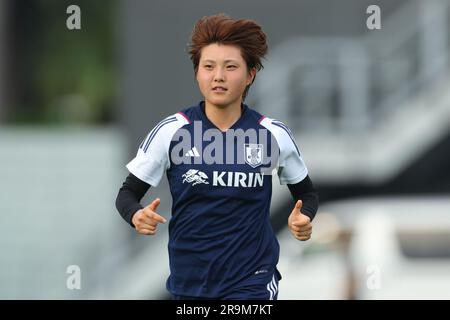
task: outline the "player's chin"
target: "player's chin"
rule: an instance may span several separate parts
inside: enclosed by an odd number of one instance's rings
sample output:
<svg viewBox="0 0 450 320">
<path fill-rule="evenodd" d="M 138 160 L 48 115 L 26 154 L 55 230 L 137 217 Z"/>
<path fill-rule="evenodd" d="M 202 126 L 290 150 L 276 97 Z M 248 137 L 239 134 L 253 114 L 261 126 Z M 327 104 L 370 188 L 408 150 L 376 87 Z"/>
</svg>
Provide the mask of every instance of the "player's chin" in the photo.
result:
<svg viewBox="0 0 450 320">
<path fill-rule="evenodd" d="M 233 97 L 228 95 L 218 96 L 211 95 L 207 97 L 209 102 L 217 107 L 221 108 L 225 108 L 232 104 L 234 102 L 238 100 Z"/>
<path fill-rule="evenodd" d="M 220 98 L 216 98 L 212 97 L 214 98 L 209 99 L 210 103 L 219 108 L 225 108 L 229 105 L 230 105 L 229 99 Z"/>
</svg>

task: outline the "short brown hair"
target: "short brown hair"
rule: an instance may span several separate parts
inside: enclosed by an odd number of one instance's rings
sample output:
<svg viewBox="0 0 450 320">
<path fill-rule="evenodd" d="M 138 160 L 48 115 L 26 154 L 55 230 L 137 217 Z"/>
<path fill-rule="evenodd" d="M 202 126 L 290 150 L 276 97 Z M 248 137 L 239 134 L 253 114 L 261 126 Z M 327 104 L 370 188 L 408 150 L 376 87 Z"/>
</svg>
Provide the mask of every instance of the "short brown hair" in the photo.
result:
<svg viewBox="0 0 450 320">
<path fill-rule="evenodd" d="M 203 47 L 207 46 L 214 43 L 238 46 L 241 50 L 242 57 L 246 62 L 248 71 L 255 67 L 258 72 L 263 68 L 261 60 L 267 54 L 268 48 L 266 36 L 261 27 L 255 21 L 246 19 L 236 20 L 222 13 L 215 15 L 203 17 L 197 21 L 192 32 L 191 41 L 189 45 L 189 51 L 190 57 L 193 63 L 195 74 L 197 73 L 199 65 L 201 51 Z M 246 88 L 243 94 L 243 100 L 244 100 L 252 83 L 255 79 L 251 82 Z"/>
</svg>

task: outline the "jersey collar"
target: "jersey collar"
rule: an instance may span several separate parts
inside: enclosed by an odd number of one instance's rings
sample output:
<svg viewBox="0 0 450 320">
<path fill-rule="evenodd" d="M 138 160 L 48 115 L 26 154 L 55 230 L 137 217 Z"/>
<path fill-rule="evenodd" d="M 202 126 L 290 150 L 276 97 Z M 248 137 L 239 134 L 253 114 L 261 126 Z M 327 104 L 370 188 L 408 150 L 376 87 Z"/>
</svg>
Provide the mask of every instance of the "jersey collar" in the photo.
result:
<svg viewBox="0 0 450 320">
<path fill-rule="evenodd" d="M 222 131 L 210 121 L 206 115 L 205 110 L 205 101 L 203 100 L 199 102 L 197 109 L 197 111 L 202 121 L 206 127 L 211 128 L 217 129 L 223 133 L 226 133 Z M 242 110 L 240 118 L 228 129 L 227 130 L 231 129 L 235 129 L 239 127 L 240 125 L 244 120 L 247 115 L 248 111 L 248 107 L 245 103 L 241 103 L 241 108 Z"/>
</svg>

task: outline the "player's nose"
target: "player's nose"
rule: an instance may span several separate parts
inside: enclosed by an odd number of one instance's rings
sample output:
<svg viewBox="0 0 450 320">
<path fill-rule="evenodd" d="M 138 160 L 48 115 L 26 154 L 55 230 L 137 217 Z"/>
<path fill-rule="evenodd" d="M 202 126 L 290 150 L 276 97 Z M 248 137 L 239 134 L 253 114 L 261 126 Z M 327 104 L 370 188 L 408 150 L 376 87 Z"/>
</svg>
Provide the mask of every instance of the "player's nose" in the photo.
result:
<svg viewBox="0 0 450 320">
<path fill-rule="evenodd" d="M 214 75 L 214 81 L 217 82 L 223 82 L 225 79 L 224 72 L 222 68 L 218 67 L 217 69 L 216 67 L 216 71 Z"/>
</svg>

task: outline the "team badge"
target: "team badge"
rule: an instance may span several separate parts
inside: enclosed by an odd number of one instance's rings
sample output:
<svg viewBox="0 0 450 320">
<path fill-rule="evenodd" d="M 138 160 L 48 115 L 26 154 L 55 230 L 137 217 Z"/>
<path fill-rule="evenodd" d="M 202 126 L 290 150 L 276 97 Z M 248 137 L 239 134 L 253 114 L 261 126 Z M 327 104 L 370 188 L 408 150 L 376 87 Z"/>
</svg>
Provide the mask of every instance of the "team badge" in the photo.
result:
<svg viewBox="0 0 450 320">
<path fill-rule="evenodd" d="M 245 162 L 254 168 L 261 165 L 262 163 L 263 144 L 246 144 L 244 145 L 245 151 Z"/>
</svg>

